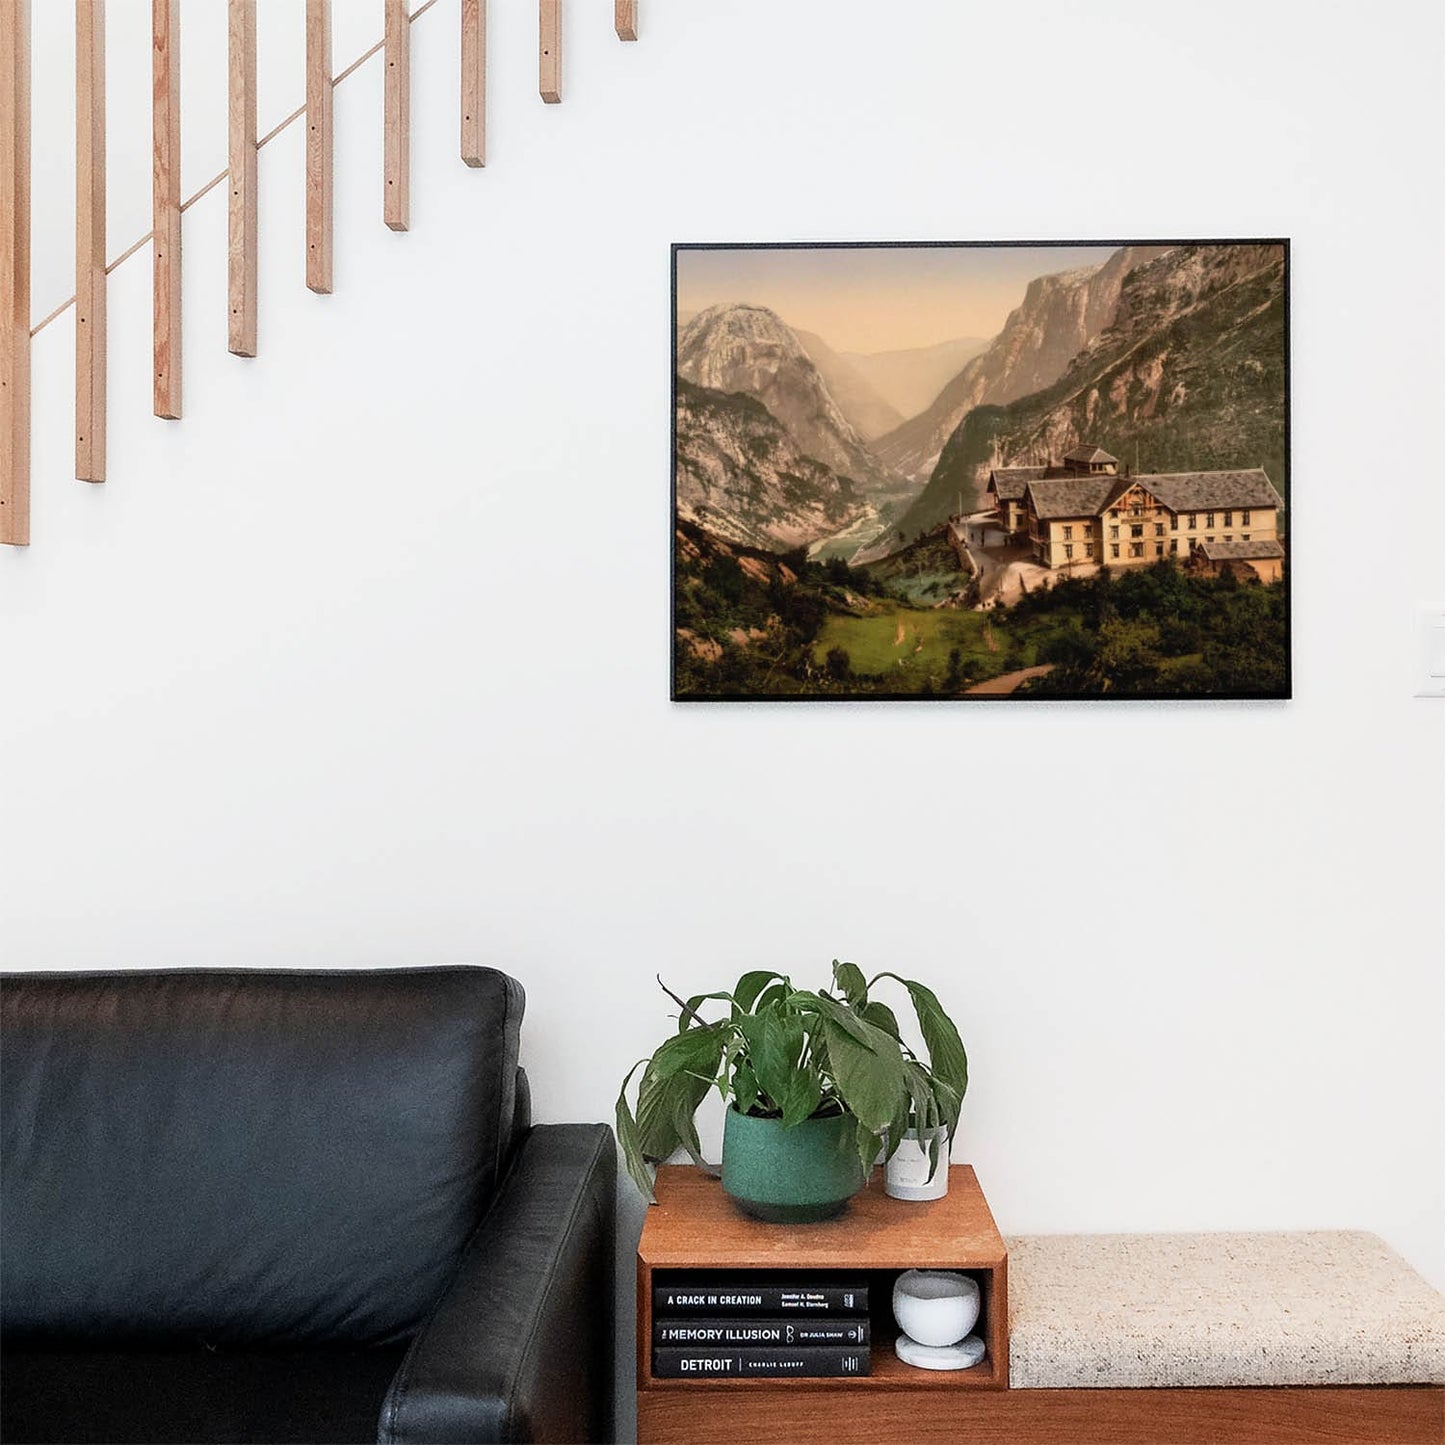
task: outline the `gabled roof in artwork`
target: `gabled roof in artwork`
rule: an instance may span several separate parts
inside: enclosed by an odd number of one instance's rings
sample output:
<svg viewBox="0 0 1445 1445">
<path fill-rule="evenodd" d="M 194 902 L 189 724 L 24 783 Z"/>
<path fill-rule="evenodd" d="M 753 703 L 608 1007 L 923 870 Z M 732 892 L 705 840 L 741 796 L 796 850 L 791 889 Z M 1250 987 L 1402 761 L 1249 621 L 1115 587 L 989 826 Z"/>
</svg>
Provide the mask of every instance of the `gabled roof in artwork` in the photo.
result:
<svg viewBox="0 0 1445 1445">
<path fill-rule="evenodd" d="M 1215 509 L 1283 507 L 1282 499 L 1262 468 L 1165 474 L 1138 474 L 1131 480 L 1146 487 L 1165 506 L 1176 513 Z"/>
<path fill-rule="evenodd" d="M 989 485 L 1002 502 L 1022 499 L 1029 482 L 1045 478 L 1049 469 L 1042 466 L 1018 466 L 1014 467 L 995 468 L 991 473 Z"/>
<path fill-rule="evenodd" d="M 1107 475 L 1030 481 L 1027 490 L 1033 511 L 1041 520 L 1096 517 L 1107 505 L 1109 498 L 1121 479 Z"/>
<path fill-rule="evenodd" d="M 1221 542 L 1206 542 L 1198 544 L 1198 550 L 1211 562 L 1238 560 L 1245 561 L 1284 558 L 1284 548 L 1277 540 L 1269 539 L 1247 541 Z"/>
<path fill-rule="evenodd" d="M 1085 465 L 1108 464 L 1117 464 L 1117 458 L 1098 447 L 1082 446 L 1066 453 L 1063 460 L 1067 463 Z"/>
<path fill-rule="evenodd" d="M 1042 519 L 1098 516 L 1114 506 L 1136 486 L 1144 490 L 1161 505 L 1174 513 L 1257 508 L 1281 508 L 1284 503 L 1263 469 L 1116 476 L 1109 474 L 1073 477 L 1044 477 L 1027 481 L 1026 490 L 1032 497 L 1035 513 Z"/>
</svg>

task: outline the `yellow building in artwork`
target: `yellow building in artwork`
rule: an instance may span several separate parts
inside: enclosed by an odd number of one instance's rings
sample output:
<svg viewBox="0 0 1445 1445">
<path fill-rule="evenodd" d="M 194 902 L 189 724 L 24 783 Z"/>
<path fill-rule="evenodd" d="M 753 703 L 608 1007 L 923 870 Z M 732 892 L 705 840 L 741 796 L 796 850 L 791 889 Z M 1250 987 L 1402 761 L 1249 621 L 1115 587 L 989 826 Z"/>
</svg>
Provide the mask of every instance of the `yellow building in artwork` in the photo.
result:
<svg viewBox="0 0 1445 1445">
<path fill-rule="evenodd" d="M 1215 574 L 1225 570 L 1271 583 L 1282 576 L 1284 551 L 1278 535 L 1282 499 L 1263 469 L 1121 475 L 1116 458 L 1091 445 L 1067 453 L 1062 465 L 996 468 L 991 472 L 986 494 L 1004 532 L 1015 542 L 1027 542 L 1035 561 L 1051 570 L 1102 564 L 1114 569 L 1170 560 Z"/>
</svg>

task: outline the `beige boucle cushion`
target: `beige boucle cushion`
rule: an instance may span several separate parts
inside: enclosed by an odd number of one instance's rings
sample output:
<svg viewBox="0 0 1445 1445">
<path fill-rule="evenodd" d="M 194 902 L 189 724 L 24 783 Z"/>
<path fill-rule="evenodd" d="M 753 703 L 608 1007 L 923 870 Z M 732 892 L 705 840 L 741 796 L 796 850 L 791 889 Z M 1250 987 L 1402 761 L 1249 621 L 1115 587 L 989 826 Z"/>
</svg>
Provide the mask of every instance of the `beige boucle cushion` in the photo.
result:
<svg viewBox="0 0 1445 1445">
<path fill-rule="evenodd" d="M 1413 1384 L 1445 1382 L 1445 1301 L 1375 1235 L 1361 1232 L 1019 1236 L 1008 1240 L 1010 1384 L 1018 1388 L 1062 1388 Z"/>
</svg>

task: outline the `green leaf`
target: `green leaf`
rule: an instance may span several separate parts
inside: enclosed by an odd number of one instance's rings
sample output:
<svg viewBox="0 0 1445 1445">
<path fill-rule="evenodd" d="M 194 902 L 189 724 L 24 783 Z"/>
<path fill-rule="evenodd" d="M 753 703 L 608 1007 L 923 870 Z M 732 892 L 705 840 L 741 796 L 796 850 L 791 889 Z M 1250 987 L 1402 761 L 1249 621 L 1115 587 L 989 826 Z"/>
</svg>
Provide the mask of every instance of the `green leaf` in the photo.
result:
<svg viewBox="0 0 1445 1445">
<path fill-rule="evenodd" d="M 759 1094 L 756 1078 L 751 1066 L 745 1058 L 738 1062 L 733 1074 L 732 1086 L 737 1111 L 745 1115 L 750 1113 L 758 1106 Z"/>
<path fill-rule="evenodd" d="M 673 1119 L 672 1096 L 668 1080 L 661 1080 L 649 1069 L 644 1072 L 638 1089 L 637 1120 L 640 1148 L 645 1159 L 654 1162 L 667 1159 L 678 1146 Z"/>
<path fill-rule="evenodd" d="M 887 1127 L 894 1116 L 899 1097 L 903 1090 L 903 1059 L 898 1043 L 871 1025 L 860 1025 L 871 1037 L 863 1043 L 847 1028 L 830 1016 L 825 1019 L 825 1031 L 830 1069 L 839 1094 L 849 1109 L 875 1134 Z"/>
<path fill-rule="evenodd" d="M 855 1142 L 865 1182 L 871 1177 L 879 1151 L 881 1141 L 877 1133 L 871 1129 L 860 1119 L 857 1124 L 855 1134 Z"/>
<path fill-rule="evenodd" d="M 707 1166 L 701 1156 L 700 1143 L 693 1115 L 700 1100 L 693 1101 L 681 1090 L 675 1090 L 673 1096 L 673 1126 L 682 1148 L 686 1151 L 693 1164 L 701 1170 L 706 1170 Z"/>
<path fill-rule="evenodd" d="M 790 997 L 793 991 L 788 980 L 778 974 L 779 981 L 767 987 L 755 1001 L 753 1011 L 756 1012 Z"/>
<path fill-rule="evenodd" d="M 940 1120 L 946 1127 L 951 1140 L 956 1133 L 958 1120 L 961 1109 L 961 1098 L 951 1085 L 934 1075 L 931 1080 Z"/>
<path fill-rule="evenodd" d="M 846 1004 L 821 993 L 800 991 L 790 996 L 789 1003 L 803 1011 L 819 1014 L 836 1028 L 846 1032 L 856 1041 L 871 1051 L 877 1047 L 876 1040 L 887 1037 L 878 1028 L 860 1017 Z"/>
<path fill-rule="evenodd" d="M 697 1011 L 701 1004 L 707 1001 L 723 1001 L 732 1002 L 731 995 L 725 992 L 715 992 L 695 995 L 689 998 L 683 1006 L 679 1018 L 678 1031 L 681 1032 L 689 1028 L 710 1026 Z"/>
<path fill-rule="evenodd" d="M 957 1096 L 949 1085 L 931 1074 L 925 1066 L 911 1061 L 905 1064 L 912 1114 L 912 1127 L 917 1129 L 920 1141 L 926 1144 L 930 1160 L 929 1180 L 933 1178 L 942 1158 L 946 1164 L 943 1148 L 946 1140 L 951 1140 L 957 1117 Z"/>
<path fill-rule="evenodd" d="M 949 1137 L 940 1132 L 936 1132 L 930 1137 L 929 1146 L 930 1169 L 927 1182 L 931 1182 L 935 1176 L 939 1167 L 945 1140 Z M 943 1160 L 944 1167 L 947 1168 L 947 1161 Z"/>
<path fill-rule="evenodd" d="M 711 1079 L 682 1072 L 662 1079 L 650 1073 L 645 1073 L 639 1089 L 637 1119 L 641 1152 L 646 1159 L 663 1161 L 688 1142 L 687 1132 L 679 1130 L 679 1119 L 690 1120 L 711 1086 Z"/>
<path fill-rule="evenodd" d="M 733 1001 L 737 1011 L 745 1013 L 753 1011 L 761 993 L 772 982 L 782 979 L 783 975 L 771 970 L 755 970 L 744 974 L 739 980 L 733 992 Z"/>
<path fill-rule="evenodd" d="M 920 1138 L 937 1125 L 938 1117 L 931 1079 L 926 1069 L 916 1061 L 907 1061 L 904 1065 L 904 1075 L 909 1097 L 912 1126 L 919 1131 Z"/>
<path fill-rule="evenodd" d="M 879 1001 L 868 1001 L 859 1010 L 860 1016 L 897 1040 L 902 1040 L 896 1016 L 889 1006 Z"/>
<path fill-rule="evenodd" d="M 669 988 L 659 974 L 656 978 L 660 988 L 679 1006 L 678 1033 L 692 1027 L 707 1027 L 709 1022 L 697 1012 L 703 1002 L 711 1000 L 732 1002 L 732 995 L 724 991 L 698 994 L 685 1001 Z"/>
<path fill-rule="evenodd" d="M 867 983 L 861 970 L 853 963 L 843 963 L 833 960 L 833 973 L 835 986 L 839 989 L 850 1004 L 861 1011 L 863 1006 L 867 1001 Z"/>
<path fill-rule="evenodd" d="M 782 1123 L 785 1128 L 794 1127 L 811 1117 L 821 1102 L 821 1081 L 816 1072 L 810 1065 L 795 1070 L 782 1100 Z"/>
<path fill-rule="evenodd" d="M 961 1101 L 967 1090 L 968 1076 L 967 1056 L 957 1029 L 943 1009 L 933 991 L 923 985 L 891 973 L 880 973 L 877 978 L 893 978 L 909 992 L 916 1016 L 927 1047 L 932 1071 L 956 1091 Z"/>
<path fill-rule="evenodd" d="M 666 984 L 659 973 L 655 978 L 660 987 L 679 1008 L 679 1031 L 689 1026 L 695 1021 L 700 1024 L 705 1023 L 695 1012 L 691 1005 L 685 1001 L 670 988 Z"/>
<path fill-rule="evenodd" d="M 909 1127 L 911 1108 L 911 1099 L 905 1091 L 900 1096 L 895 1114 L 887 1127 L 885 1156 L 883 1161 L 885 1165 L 897 1150 Z"/>
<path fill-rule="evenodd" d="M 779 1110 L 784 1109 L 802 1055 L 803 1035 L 801 1020 L 794 1014 L 785 1013 L 780 1006 L 770 1006 L 759 1013 L 741 1016 L 736 1023 L 748 1041 L 750 1062 L 759 1088 Z"/>
<path fill-rule="evenodd" d="M 627 1101 L 627 1088 L 638 1068 L 645 1067 L 646 1061 L 641 1061 L 625 1076 L 616 1104 L 616 1131 L 627 1171 L 649 1203 L 656 1203 L 653 1187 L 653 1175 L 647 1164 L 642 1151 L 639 1127 Z"/>
<path fill-rule="evenodd" d="M 667 1039 L 653 1055 L 649 1070 L 660 1079 L 666 1079 L 680 1072 L 706 1073 L 710 1081 L 716 1074 L 729 1025 L 724 1023 L 716 1023 L 701 1027 L 688 1029 Z"/>
</svg>

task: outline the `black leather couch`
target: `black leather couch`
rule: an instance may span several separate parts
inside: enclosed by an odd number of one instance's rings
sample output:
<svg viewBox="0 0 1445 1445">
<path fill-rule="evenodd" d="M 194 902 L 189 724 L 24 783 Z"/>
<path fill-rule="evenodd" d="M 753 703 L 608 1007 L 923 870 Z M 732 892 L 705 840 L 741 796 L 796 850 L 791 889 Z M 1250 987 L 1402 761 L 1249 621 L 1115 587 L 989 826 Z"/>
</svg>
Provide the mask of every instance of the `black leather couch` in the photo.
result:
<svg viewBox="0 0 1445 1445">
<path fill-rule="evenodd" d="M 0 1434 L 6 1442 L 439 1442 L 607 1440 L 612 1436 L 615 1147 L 603 1125 L 531 1126 L 526 1078 L 517 1065 L 523 989 L 496 970 L 459 967 L 355 972 L 210 971 L 14 974 L 0 977 L 0 1329 Z"/>
</svg>

